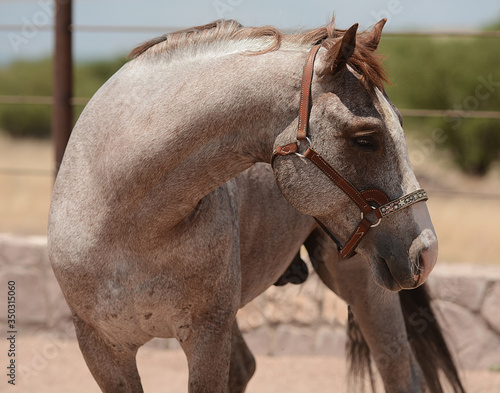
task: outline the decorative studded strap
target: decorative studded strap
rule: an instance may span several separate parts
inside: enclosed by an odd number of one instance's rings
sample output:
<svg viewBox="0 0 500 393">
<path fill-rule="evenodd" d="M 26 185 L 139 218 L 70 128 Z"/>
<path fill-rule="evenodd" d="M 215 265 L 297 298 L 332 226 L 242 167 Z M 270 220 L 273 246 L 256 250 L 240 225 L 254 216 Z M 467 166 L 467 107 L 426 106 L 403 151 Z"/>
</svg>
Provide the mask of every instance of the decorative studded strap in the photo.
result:
<svg viewBox="0 0 500 393">
<path fill-rule="evenodd" d="M 428 199 L 427 194 L 422 188 L 411 193 L 382 205 L 377 208 L 373 209 L 373 213 L 380 219 L 400 210 L 410 206 L 418 202 L 425 201 Z M 378 225 L 378 223 L 372 224 L 364 215 L 356 229 L 347 242 L 343 245 L 338 246 L 338 241 L 335 237 L 340 256 L 343 258 L 348 258 L 353 254 L 355 249 L 364 236 L 369 230 L 371 228 Z M 380 192 L 379 190 L 370 190 L 367 192 L 361 192 L 368 198 L 369 193 Z M 376 198 L 375 201 L 380 205 L 380 199 Z"/>
<path fill-rule="evenodd" d="M 404 208 L 408 207 L 418 202 L 423 201 L 427 201 L 428 197 L 426 191 L 422 189 L 417 190 L 399 198 L 389 202 L 379 207 L 378 209 L 380 212 L 381 217 L 385 217 Z"/>
</svg>

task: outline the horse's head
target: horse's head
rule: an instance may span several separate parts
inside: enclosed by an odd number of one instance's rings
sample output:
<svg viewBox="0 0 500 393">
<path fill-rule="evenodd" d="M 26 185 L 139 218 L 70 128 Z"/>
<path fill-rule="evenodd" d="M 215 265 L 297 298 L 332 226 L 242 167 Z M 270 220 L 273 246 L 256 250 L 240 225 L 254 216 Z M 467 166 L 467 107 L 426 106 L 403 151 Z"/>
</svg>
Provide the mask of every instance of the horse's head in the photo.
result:
<svg viewBox="0 0 500 393">
<path fill-rule="evenodd" d="M 383 91 L 384 74 L 375 55 L 385 20 L 377 24 L 371 32 L 356 36 L 357 25 L 342 33 L 327 39 L 317 54 L 314 66 L 307 134 L 309 140 L 298 143 L 298 154 L 276 155 L 273 164 L 276 180 L 282 192 L 291 204 L 300 211 L 315 217 L 339 239 L 344 243 L 355 236 L 360 227 L 360 208 L 342 187 L 335 183 L 310 160 L 300 156 L 311 146 L 357 190 L 364 191 L 374 189 L 382 191 L 391 202 L 420 188 L 410 163 L 400 114 Z M 370 261 L 377 282 L 388 289 L 396 290 L 416 287 L 424 282 L 436 263 L 438 244 L 436 235 L 425 203 L 420 202 L 399 210 L 397 205 L 395 213 L 382 218 L 379 225 L 367 232 L 356 248 L 356 252 Z M 275 148 L 284 145 L 297 138 L 297 119 L 277 138 Z M 365 214 L 368 225 L 377 223 L 380 219 L 374 214 Z M 383 202 L 374 202 L 367 197 L 373 207 L 379 207 Z"/>
</svg>

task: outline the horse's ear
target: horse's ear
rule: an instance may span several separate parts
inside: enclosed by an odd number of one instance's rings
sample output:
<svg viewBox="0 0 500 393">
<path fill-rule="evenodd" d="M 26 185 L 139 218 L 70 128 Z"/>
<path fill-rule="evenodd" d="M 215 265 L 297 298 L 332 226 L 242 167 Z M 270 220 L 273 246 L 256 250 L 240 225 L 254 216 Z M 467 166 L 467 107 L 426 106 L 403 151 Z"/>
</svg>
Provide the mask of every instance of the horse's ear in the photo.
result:
<svg viewBox="0 0 500 393">
<path fill-rule="evenodd" d="M 378 47 L 381 37 L 383 28 L 387 21 L 388 20 L 384 18 L 378 22 L 368 34 L 364 41 L 365 41 L 365 44 L 370 50 L 375 51 Z"/>
<path fill-rule="evenodd" d="M 359 24 L 355 24 L 346 30 L 342 38 L 333 44 L 329 44 L 327 40 L 324 45 L 328 51 L 323 58 L 323 61 L 319 68 L 318 72 L 321 76 L 328 73 L 332 74 L 342 66 L 346 64 L 351 56 L 354 52 L 356 45 L 356 35 Z"/>
</svg>

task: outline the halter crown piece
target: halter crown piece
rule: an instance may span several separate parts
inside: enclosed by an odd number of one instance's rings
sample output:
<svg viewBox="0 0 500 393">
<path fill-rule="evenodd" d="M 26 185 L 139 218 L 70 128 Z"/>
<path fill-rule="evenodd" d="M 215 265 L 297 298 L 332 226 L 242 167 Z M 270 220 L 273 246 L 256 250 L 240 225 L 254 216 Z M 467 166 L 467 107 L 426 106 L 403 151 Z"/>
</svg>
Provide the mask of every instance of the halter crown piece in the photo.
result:
<svg viewBox="0 0 500 393">
<path fill-rule="evenodd" d="M 301 88 L 299 110 L 297 141 L 276 148 L 273 154 L 273 161 L 276 156 L 283 156 L 294 154 L 311 161 L 357 205 L 361 212 L 361 220 L 354 232 L 345 244 L 339 241 L 326 226 L 316 219 L 320 226 L 332 239 L 337 245 L 340 257 L 344 259 L 352 256 L 357 246 L 369 229 L 378 226 L 382 218 L 418 202 L 428 200 L 427 194 L 422 188 L 391 201 L 384 192 L 374 189 L 359 191 L 346 179 L 331 166 L 312 146 L 311 142 L 307 136 L 307 131 L 309 118 L 311 85 L 313 76 L 315 57 L 322 44 L 317 44 L 311 48 L 304 68 Z M 305 141 L 310 145 L 303 155 L 298 152 L 298 145 L 300 141 Z M 370 212 L 377 218 L 377 222 L 373 223 L 366 217 Z"/>
</svg>

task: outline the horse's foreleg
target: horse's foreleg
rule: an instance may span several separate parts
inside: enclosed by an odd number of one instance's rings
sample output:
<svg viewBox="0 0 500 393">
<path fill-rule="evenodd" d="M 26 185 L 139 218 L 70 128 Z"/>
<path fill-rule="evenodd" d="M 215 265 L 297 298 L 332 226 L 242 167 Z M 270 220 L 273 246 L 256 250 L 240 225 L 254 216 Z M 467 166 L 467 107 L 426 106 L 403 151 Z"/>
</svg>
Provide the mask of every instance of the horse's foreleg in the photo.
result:
<svg viewBox="0 0 500 393">
<path fill-rule="evenodd" d="M 73 319 L 80 348 L 88 367 L 99 386 L 104 393 L 139 393 L 143 392 L 141 383 L 136 364 L 136 358 L 137 348 L 115 348 L 103 339 L 95 329 L 75 315 Z"/>
<path fill-rule="evenodd" d="M 228 391 L 230 393 L 242 393 L 244 392 L 249 381 L 255 372 L 256 366 L 255 360 L 246 343 L 243 338 L 236 321 L 233 323 L 232 336 L 232 346 L 230 368 Z"/>
<path fill-rule="evenodd" d="M 381 376 L 387 393 L 418 393 L 426 391 L 424 377 L 414 355 L 407 337 L 406 328 L 397 293 L 388 292 L 376 285 L 373 281 L 369 280 L 365 288 L 358 287 L 355 296 L 360 298 L 354 301 L 351 308 L 354 316 L 354 323 L 357 324 L 370 350 L 371 355 Z M 367 298 L 372 299 L 367 302 Z"/>
<path fill-rule="evenodd" d="M 225 320 L 223 324 L 211 325 L 204 323 L 199 326 L 193 326 L 189 335 L 180 341 L 181 346 L 185 353 L 187 358 L 189 370 L 189 393 L 217 393 L 226 392 L 228 384 L 229 368 L 231 355 L 232 321 L 228 324 Z"/>
</svg>

